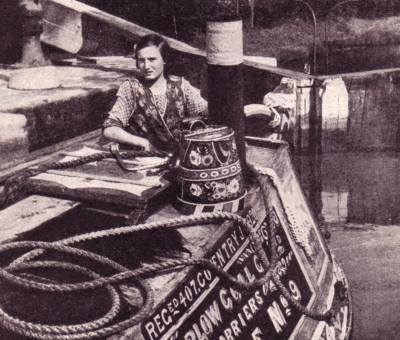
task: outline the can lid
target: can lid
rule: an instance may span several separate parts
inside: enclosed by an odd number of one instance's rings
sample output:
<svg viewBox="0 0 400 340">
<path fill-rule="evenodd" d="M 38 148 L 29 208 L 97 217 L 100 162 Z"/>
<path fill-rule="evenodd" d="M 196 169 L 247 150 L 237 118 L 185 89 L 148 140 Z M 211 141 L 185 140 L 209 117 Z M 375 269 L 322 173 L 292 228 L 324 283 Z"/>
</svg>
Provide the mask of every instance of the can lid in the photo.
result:
<svg viewBox="0 0 400 340">
<path fill-rule="evenodd" d="M 206 128 L 197 130 L 189 133 L 185 135 L 185 139 L 193 141 L 200 141 L 204 142 L 215 141 L 222 139 L 230 138 L 233 134 L 233 130 L 231 128 L 224 126 L 219 126 L 215 125 L 213 126 L 209 126 Z"/>
</svg>

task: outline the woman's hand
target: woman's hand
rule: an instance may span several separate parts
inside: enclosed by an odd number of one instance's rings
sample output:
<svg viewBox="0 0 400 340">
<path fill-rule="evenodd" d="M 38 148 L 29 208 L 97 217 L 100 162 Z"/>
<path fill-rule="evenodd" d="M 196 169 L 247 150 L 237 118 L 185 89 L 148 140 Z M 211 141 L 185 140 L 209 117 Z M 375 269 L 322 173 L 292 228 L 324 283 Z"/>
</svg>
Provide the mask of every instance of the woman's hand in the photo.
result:
<svg viewBox="0 0 400 340">
<path fill-rule="evenodd" d="M 104 129 L 103 134 L 106 138 L 112 141 L 120 143 L 129 145 L 142 147 L 145 151 L 157 151 L 157 148 L 152 145 L 148 139 L 141 137 L 133 135 L 121 128 L 116 126 L 112 126 Z"/>
<path fill-rule="evenodd" d="M 144 149 L 146 151 L 158 151 L 157 149 L 150 141 L 146 140 L 142 142 L 141 145 Z"/>
</svg>

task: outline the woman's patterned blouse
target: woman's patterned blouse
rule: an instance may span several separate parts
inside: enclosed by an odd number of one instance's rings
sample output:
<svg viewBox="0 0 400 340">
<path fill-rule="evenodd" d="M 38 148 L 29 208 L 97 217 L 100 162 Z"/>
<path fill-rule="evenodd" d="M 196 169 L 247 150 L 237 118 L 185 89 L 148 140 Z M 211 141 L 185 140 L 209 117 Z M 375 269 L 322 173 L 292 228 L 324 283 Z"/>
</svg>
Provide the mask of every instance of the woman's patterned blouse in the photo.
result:
<svg viewBox="0 0 400 340">
<path fill-rule="evenodd" d="M 183 78 L 177 77 L 171 77 L 167 79 L 167 89 L 165 94 L 154 94 L 139 80 L 135 78 L 130 79 L 124 82 L 120 87 L 117 94 L 117 99 L 114 105 L 104 121 L 103 127 L 117 126 L 123 128 L 133 134 L 147 138 L 153 143 L 159 144 L 164 142 L 173 141 L 178 142 L 180 137 L 180 126 L 182 119 L 190 117 L 205 117 L 207 114 L 207 101 L 201 97 L 200 91 Z"/>
</svg>

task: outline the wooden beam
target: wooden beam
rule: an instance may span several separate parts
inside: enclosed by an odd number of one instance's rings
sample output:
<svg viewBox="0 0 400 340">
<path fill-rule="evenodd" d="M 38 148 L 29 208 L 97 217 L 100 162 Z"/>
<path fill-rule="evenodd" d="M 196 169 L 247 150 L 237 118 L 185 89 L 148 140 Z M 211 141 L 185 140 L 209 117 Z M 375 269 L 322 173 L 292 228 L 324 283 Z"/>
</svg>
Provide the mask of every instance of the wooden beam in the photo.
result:
<svg viewBox="0 0 400 340">
<path fill-rule="evenodd" d="M 55 170 L 51 169 L 46 172 L 52 174 L 69 177 L 81 178 L 89 180 L 93 180 L 109 182 L 114 183 L 121 183 L 137 185 L 137 186 L 149 188 L 160 187 L 161 182 L 159 186 L 152 184 L 147 183 L 143 181 L 133 179 L 121 178 L 117 178 L 114 176 L 97 175 L 93 174 L 87 174 L 82 172 L 63 169 L 64 170 Z"/>
<path fill-rule="evenodd" d="M 323 80 L 327 79 L 336 78 L 360 78 L 369 76 L 374 75 L 380 75 L 388 73 L 399 72 L 400 68 L 396 67 L 398 68 L 390 68 L 375 70 L 364 71 L 352 72 L 338 74 L 326 75 L 318 76 L 317 79 Z"/>
<path fill-rule="evenodd" d="M 74 0 L 49 0 L 52 2 L 66 7 L 99 20 L 107 23 L 122 30 L 129 35 L 133 37 L 140 37 L 152 33 L 158 33 L 156 32 L 115 16 L 106 12 L 100 10 L 96 8 Z M 197 55 L 201 56 L 205 56 L 205 52 L 203 50 L 196 48 L 172 38 L 164 36 L 164 37 L 168 42 L 173 49 L 183 52 Z"/>
<path fill-rule="evenodd" d="M 268 71 L 274 74 L 280 75 L 289 78 L 302 80 L 303 79 L 314 79 L 318 77 L 316 77 L 312 75 L 304 73 L 286 69 L 275 66 L 271 66 L 269 63 L 260 61 L 255 61 L 250 57 L 243 56 L 243 64 L 247 66 L 262 70 Z"/>
</svg>

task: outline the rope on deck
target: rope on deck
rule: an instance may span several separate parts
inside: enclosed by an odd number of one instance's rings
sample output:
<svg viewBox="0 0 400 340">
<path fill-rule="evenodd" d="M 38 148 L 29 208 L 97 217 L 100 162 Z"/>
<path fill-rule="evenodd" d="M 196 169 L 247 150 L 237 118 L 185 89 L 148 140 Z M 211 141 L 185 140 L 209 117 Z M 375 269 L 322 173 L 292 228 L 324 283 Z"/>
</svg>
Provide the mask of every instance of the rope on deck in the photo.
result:
<svg viewBox="0 0 400 340">
<path fill-rule="evenodd" d="M 35 176 L 50 169 L 57 170 L 71 168 L 88 163 L 102 160 L 106 158 L 113 158 L 116 156 L 110 151 L 105 151 L 63 162 L 59 161 L 42 164 L 38 166 L 26 169 L 17 173 L 6 180 L 2 196 L 0 198 L 0 210 L 16 202 L 26 196 L 29 191 L 27 184 L 27 178 Z M 124 159 L 130 159 L 138 157 L 168 157 L 172 156 L 164 152 L 158 151 L 134 150 L 132 151 L 126 151 L 118 153 L 118 156 Z"/>
<path fill-rule="evenodd" d="M 156 222 L 123 227 L 83 234 L 52 243 L 32 241 L 14 242 L 7 243 L 0 246 L 0 253 L 20 249 L 26 249 L 30 250 L 24 255 L 18 258 L 5 268 L 0 268 L 0 278 L 25 288 L 53 292 L 67 292 L 104 287 L 108 290 L 112 303 L 110 310 L 102 317 L 97 320 L 78 325 L 47 325 L 27 322 L 9 315 L 0 307 L 0 322 L 5 328 L 22 335 L 39 339 L 58 340 L 87 339 L 102 337 L 121 332 L 141 322 L 145 316 L 149 314 L 153 306 L 153 301 L 150 288 L 143 279 L 165 271 L 180 269 L 189 266 L 196 266 L 208 269 L 225 282 L 235 288 L 248 291 L 253 290 L 268 283 L 272 280 L 288 301 L 303 314 L 313 319 L 329 321 L 333 314 L 332 310 L 322 313 L 305 306 L 295 299 L 283 284 L 278 273 L 278 255 L 276 251 L 275 223 L 270 223 L 271 228 L 268 229 L 269 249 L 272 257 L 269 261 L 263 247 L 262 242 L 247 220 L 236 214 L 224 212 L 215 212 L 182 217 Z M 70 246 L 84 241 L 119 235 L 123 235 L 148 230 L 171 228 L 175 229 L 195 225 L 200 225 L 224 221 L 233 221 L 244 228 L 252 244 L 266 271 L 262 277 L 250 283 L 237 279 L 207 259 L 191 259 L 167 260 L 161 263 L 147 264 L 137 269 L 131 270 L 106 257 L 84 250 Z M 139 312 L 125 320 L 111 324 L 120 308 L 120 300 L 115 294 L 116 289 L 112 286 L 127 281 L 138 288 L 143 297 L 144 302 Z M 33 268 L 61 268 L 82 273 L 90 277 L 90 280 L 78 283 L 48 283 L 25 276 L 19 272 Z M 114 269 L 117 273 L 107 277 L 102 276 L 86 268 L 69 263 L 52 261 L 31 261 L 47 250 L 51 250 L 80 258 L 86 258 Z M 262 183 L 260 174 L 254 168 L 250 167 L 257 179 L 267 211 L 271 211 L 271 202 L 267 186 Z M 272 184 L 268 187 L 277 190 L 274 186 L 271 178 L 267 177 Z"/>
</svg>

